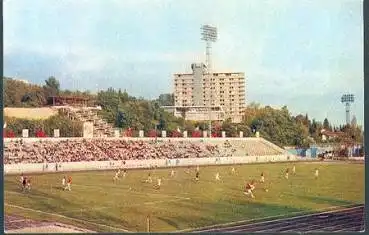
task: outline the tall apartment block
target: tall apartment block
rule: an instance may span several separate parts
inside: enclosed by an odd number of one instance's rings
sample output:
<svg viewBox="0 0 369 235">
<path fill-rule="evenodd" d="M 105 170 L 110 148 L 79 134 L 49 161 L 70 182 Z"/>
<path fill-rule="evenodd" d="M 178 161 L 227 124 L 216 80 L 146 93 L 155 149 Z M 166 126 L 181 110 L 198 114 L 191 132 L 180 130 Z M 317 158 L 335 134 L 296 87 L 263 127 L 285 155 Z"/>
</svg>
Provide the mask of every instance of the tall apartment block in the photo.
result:
<svg viewBox="0 0 369 235">
<path fill-rule="evenodd" d="M 223 120 L 231 118 L 233 122 L 237 123 L 241 121 L 244 108 L 245 108 L 245 78 L 244 73 L 229 72 L 225 73 L 213 72 L 211 77 L 206 71 L 206 67 L 203 63 L 191 65 L 193 73 L 189 74 L 174 74 L 174 91 L 175 101 L 174 112 L 175 116 L 184 118 L 187 120 L 209 120 L 209 116 L 213 120 Z"/>
</svg>

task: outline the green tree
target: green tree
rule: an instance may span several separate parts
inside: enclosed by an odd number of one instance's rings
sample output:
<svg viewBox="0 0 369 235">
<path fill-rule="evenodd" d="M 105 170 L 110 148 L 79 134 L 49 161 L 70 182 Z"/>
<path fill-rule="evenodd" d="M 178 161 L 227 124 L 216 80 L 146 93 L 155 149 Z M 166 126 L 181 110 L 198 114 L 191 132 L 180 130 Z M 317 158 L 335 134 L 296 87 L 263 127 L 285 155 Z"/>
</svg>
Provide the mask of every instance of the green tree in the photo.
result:
<svg viewBox="0 0 369 235">
<path fill-rule="evenodd" d="M 159 95 L 159 98 L 157 100 L 160 106 L 174 106 L 174 94 L 170 93 L 166 94 L 163 94 Z"/>
<path fill-rule="evenodd" d="M 327 118 L 325 118 L 323 122 L 323 128 L 327 130 L 331 130 L 331 126 Z"/>
<path fill-rule="evenodd" d="M 231 119 L 230 118 L 226 120 L 222 123 L 221 130 L 226 132 L 226 136 L 231 137 L 238 137 L 237 128 L 238 127 L 234 124 L 233 124 Z"/>
<path fill-rule="evenodd" d="M 58 80 L 54 77 L 52 76 L 45 80 L 44 90 L 45 94 L 46 97 L 55 96 L 59 95 L 60 89 L 60 84 Z"/>
</svg>

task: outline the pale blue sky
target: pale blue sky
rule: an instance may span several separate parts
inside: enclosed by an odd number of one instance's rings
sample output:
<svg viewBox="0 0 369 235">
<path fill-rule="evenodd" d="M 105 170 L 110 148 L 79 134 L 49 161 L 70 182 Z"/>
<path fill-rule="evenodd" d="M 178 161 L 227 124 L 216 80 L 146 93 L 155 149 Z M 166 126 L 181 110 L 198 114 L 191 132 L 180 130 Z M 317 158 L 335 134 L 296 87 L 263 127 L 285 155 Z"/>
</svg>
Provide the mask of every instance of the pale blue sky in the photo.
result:
<svg viewBox="0 0 369 235">
<path fill-rule="evenodd" d="M 326 117 L 335 124 L 345 123 L 345 107 L 340 102 L 340 96 L 347 91 L 356 95 L 356 101 L 352 108 L 352 114 L 356 114 L 359 124 L 363 124 L 363 36 L 362 1 L 358 0 L 226 0 L 66 0 L 5 0 L 4 5 L 4 75 L 19 77 L 39 84 L 52 75 L 60 80 L 62 88 L 96 91 L 97 87 L 103 89 L 110 87 L 127 89 L 130 94 L 151 98 L 172 91 L 172 73 L 190 72 L 190 63 L 205 61 L 205 45 L 200 39 L 200 25 L 209 24 L 218 27 L 219 39 L 213 46 L 213 70 L 245 72 L 246 76 L 247 104 L 253 101 L 277 107 L 287 105 L 293 114 L 308 113 L 311 118 L 322 120 Z"/>
</svg>

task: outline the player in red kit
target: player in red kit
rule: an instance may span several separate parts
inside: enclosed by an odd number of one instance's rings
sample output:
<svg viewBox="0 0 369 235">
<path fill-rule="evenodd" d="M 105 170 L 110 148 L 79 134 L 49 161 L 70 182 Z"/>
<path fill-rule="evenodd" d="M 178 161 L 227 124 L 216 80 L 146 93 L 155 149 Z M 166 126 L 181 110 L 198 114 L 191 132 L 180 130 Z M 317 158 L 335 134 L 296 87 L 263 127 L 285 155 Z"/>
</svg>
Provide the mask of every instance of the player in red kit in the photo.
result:
<svg viewBox="0 0 369 235">
<path fill-rule="evenodd" d="M 67 181 L 67 185 L 65 189 L 66 190 L 72 191 L 71 190 L 71 188 L 72 178 L 73 177 L 69 176 Z"/>
<path fill-rule="evenodd" d="M 252 197 L 250 198 L 255 198 L 255 197 L 252 192 L 253 192 L 253 191 L 255 188 L 255 182 L 253 179 L 250 183 L 246 183 L 244 193 L 245 195 L 249 195 Z"/>
</svg>

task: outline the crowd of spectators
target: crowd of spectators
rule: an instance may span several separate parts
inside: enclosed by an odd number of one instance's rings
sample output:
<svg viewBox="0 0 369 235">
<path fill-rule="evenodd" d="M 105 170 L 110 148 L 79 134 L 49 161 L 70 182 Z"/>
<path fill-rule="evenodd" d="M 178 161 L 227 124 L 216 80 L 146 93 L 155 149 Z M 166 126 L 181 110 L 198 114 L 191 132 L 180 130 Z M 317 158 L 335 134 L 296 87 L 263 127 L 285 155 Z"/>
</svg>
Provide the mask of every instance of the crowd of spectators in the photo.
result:
<svg viewBox="0 0 369 235">
<path fill-rule="evenodd" d="M 177 141 L 159 141 L 155 140 L 149 141 L 106 140 L 102 139 L 84 139 L 82 140 L 43 141 L 35 142 L 25 142 L 21 140 L 6 143 L 4 150 L 4 164 L 29 163 L 42 163 L 65 162 L 96 161 L 125 160 L 165 159 L 190 158 L 217 157 L 221 157 L 230 156 L 228 151 L 224 151 L 223 145 L 214 144 L 203 142 Z"/>
</svg>

